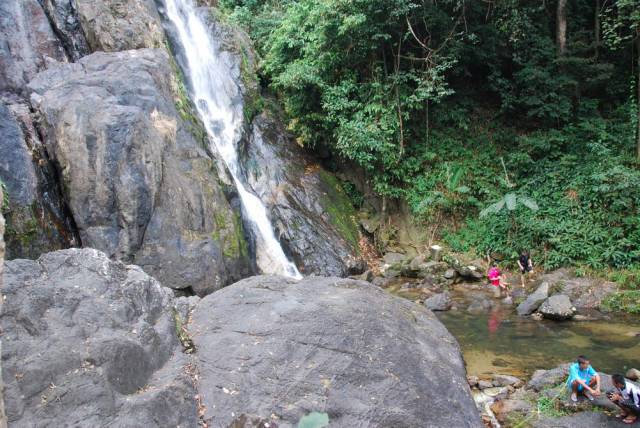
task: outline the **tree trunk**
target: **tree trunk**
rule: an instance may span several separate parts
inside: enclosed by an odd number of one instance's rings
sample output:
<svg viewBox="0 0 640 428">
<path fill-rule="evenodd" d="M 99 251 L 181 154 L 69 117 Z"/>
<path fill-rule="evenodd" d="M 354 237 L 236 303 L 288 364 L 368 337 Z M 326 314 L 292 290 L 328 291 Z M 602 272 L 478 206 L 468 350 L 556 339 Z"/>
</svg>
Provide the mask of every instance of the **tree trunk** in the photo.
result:
<svg viewBox="0 0 640 428">
<path fill-rule="evenodd" d="M 636 92 L 637 90 L 636 111 L 636 141 L 637 159 L 640 160 L 640 28 L 636 32 L 637 61 L 637 65 L 636 72 L 638 77 L 637 81 L 637 85 Z"/>
<path fill-rule="evenodd" d="M 599 15 L 600 9 L 600 0 L 596 0 L 594 20 L 594 59 L 597 60 L 599 56 L 599 49 L 601 41 L 600 42 L 601 37 L 600 32 L 600 19 Z"/>
<path fill-rule="evenodd" d="M 566 8 L 567 0 L 558 0 L 556 22 L 557 26 L 556 31 L 557 53 L 559 57 L 565 55 L 566 51 L 566 31 L 567 27 L 566 12 Z"/>
</svg>

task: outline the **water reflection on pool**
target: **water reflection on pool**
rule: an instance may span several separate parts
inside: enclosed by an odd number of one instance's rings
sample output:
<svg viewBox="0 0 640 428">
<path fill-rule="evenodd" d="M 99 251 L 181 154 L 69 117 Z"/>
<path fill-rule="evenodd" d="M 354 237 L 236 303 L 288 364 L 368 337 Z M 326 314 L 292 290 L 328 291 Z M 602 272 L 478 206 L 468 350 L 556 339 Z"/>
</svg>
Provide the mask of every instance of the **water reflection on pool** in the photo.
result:
<svg viewBox="0 0 640 428">
<path fill-rule="evenodd" d="M 535 369 L 548 369 L 572 360 L 578 355 L 586 354 L 591 360 L 595 369 L 609 373 L 624 372 L 629 368 L 640 366 L 640 338 L 634 335 L 640 331 L 640 319 L 628 317 L 613 317 L 608 320 L 569 322 L 537 321 L 530 318 L 522 318 L 512 313 L 512 308 L 497 307 L 487 314 L 473 315 L 467 313 L 463 310 L 438 314 L 439 318 L 460 343 L 469 374 L 480 375 L 495 373 L 507 373 L 515 375 L 531 374 Z"/>
<path fill-rule="evenodd" d="M 538 369 L 550 369 L 562 363 L 571 361 L 583 353 L 590 358 L 595 369 L 609 373 L 623 372 L 632 367 L 640 369 L 640 317 L 620 315 L 599 315 L 600 319 L 593 321 L 575 321 L 559 322 L 543 320 L 537 321 L 529 317 L 518 317 L 515 313 L 514 306 L 504 305 L 492 298 L 493 309 L 487 313 L 474 315 L 466 312 L 467 306 L 477 298 L 491 298 L 486 289 L 461 291 L 462 287 L 457 286 L 453 296 L 457 310 L 435 313 L 456 338 L 461 346 L 468 374 L 481 376 L 498 373 L 526 376 Z M 413 300 L 421 298 L 419 290 L 403 290 L 395 284 L 389 291 L 397 295 Z"/>
</svg>

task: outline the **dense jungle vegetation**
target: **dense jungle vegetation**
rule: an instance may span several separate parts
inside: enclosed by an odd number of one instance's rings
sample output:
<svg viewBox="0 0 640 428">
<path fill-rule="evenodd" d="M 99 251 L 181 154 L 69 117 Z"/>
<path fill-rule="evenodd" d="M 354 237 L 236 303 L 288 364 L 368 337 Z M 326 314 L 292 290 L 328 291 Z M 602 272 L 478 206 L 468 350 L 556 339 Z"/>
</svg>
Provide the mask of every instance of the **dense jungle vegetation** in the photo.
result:
<svg viewBox="0 0 640 428">
<path fill-rule="evenodd" d="M 249 32 L 261 58 L 259 72 L 263 86 L 277 95 L 288 117 L 290 129 L 305 147 L 328 149 L 334 158 L 360 167 L 369 176 L 376 192 L 382 197 L 404 200 L 418 219 L 431 224 L 442 224 L 440 235 L 453 249 L 483 254 L 492 250 L 513 257 L 520 248 L 529 248 L 546 268 L 571 265 L 596 269 L 640 267 L 640 127 L 638 110 L 640 61 L 640 0 L 220 0 L 220 6 Z"/>
</svg>

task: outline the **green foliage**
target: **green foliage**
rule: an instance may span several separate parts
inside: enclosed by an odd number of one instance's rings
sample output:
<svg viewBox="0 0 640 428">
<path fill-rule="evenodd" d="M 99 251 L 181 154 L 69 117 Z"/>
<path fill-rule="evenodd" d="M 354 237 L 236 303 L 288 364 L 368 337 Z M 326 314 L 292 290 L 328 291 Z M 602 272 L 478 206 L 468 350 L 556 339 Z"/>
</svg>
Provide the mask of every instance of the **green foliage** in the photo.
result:
<svg viewBox="0 0 640 428">
<path fill-rule="evenodd" d="M 442 236 L 455 251 L 498 252 L 513 260 L 521 249 L 531 249 L 535 262 L 549 268 L 576 264 L 590 269 L 631 268 L 640 264 L 640 173 L 633 157 L 637 101 L 630 43 L 640 33 L 639 0 L 613 0 L 596 12 L 594 1 L 578 0 L 568 3 L 567 53 L 559 58 L 555 43 L 555 3 L 532 0 L 508 0 L 497 2 L 390 0 L 223 0 L 219 2 L 230 18 L 247 27 L 263 59 L 258 70 L 260 80 L 276 93 L 287 116 L 289 128 L 303 145 L 327 147 L 332 157 L 345 159 L 365 170 L 374 191 L 387 198 L 405 201 L 419 220 L 442 226 Z M 603 24 L 597 33 L 593 27 L 596 14 Z M 347 190 L 358 205 L 359 195 Z"/>
<path fill-rule="evenodd" d="M 613 294 L 605 299 L 602 306 L 605 309 L 611 311 L 621 311 L 636 314 L 640 314 L 640 290 L 623 290 Z"/>
<path fill-rule="evenodd" d="M 0 194 L 3 196 L 0 200 L 0 212 L 4 212 L 4 210 L 8 209 L 9 205 L 9 197 L 8 192 L 6 188 L 6 186 L 2 180 L 0 180 Z"/>
<path fill-rule="evenodd" d="M 323 183 L 324 190 L 325 195 L 320 202 L 329 217 L 329 221 L 340 231 L 340 235 L 346 239 L 355 251 L 359 251 L 359 229 L 356 220 L 356 214 L 352 206 L 339 181 L 331 174 L 321 169 L 320 174 L 320 178 Z"/>
</svg>

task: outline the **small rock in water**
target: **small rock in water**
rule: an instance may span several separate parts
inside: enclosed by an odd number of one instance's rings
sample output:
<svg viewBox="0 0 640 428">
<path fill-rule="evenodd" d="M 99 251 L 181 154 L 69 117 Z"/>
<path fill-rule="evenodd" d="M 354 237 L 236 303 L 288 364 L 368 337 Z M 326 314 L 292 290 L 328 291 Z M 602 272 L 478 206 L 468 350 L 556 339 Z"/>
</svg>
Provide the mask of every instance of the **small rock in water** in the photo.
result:
<svg viewBox="0 0 640 428">
<path fill-rule="evenodd" d="M 569 319 L 573 317 L 575 310 L 568 296 L 561 294 L 550 296 L 539 308 L 539 312 L 546 318 L 560 321 Z"/>
<path fill-rule="evenodd" d="M 445 293 L 437 294 L 427 299 L 424 303 L 426 307 L 433 311 L 445 311 L 450 309 L 452 305 L 452 301 L 450 295 L 451 294 L 447 292 L 443 292 Z"/>
<path fill-rule="evenodd" d="M 404 262 L 406 260 L 406 256 L 404 254 L 396 253 L 392 253 L 392 252 L 384 255 L 383 259 L 385 263 L 391 265 Z"/>
<path fill-rule="evenodd" d="M 373 277 L 372 284 L 374 285 L 382 288 L 386 287 L 389 283 L 389 281 L 387 278 L 381 277 L 375 277 L 374 279 Z"/>
<path fill-rule="evenodd" d="M 522 380 L 514 376 L 498 374 L 498 375 L 494 376 L 493 383 L 496 386 L 513 386 L 517 388 L 523 384 Z"/>
<path fill-rule="evenodd" d="M 493 388 L 493 384 L 491 381 L 485 380 L 479 380 L 477 385 L 479 389 L 484 390 L 491 388 Z"/>
<path fill-rule="evenodd" d="M 473 387 L 477 386 L 479 381 L 479 378 L 476 376 L 467 376 L 467 380 L 470 386 Z"/>
<path fill-rule="evenodd" d="M 631 380 L 636 381 L 640 380 L 640 370 L 633 368 L 631 368 L 626 372 L 625 377 Z"/>
<path fill-rule="evenodd" d="M 496 367 L 507 367 L 509 366 L 509 362 L 506 360 L 501 358 L 497 358 L 492 361 L 492 365 Z"/>
<path fill-rule="evenodd" d="M 537 312 L 533 314 L 532 313 L 531 318 L 537 321 L 541 321 L 543 319 L 543 315 L 540 313 Z"/>
</svg>

